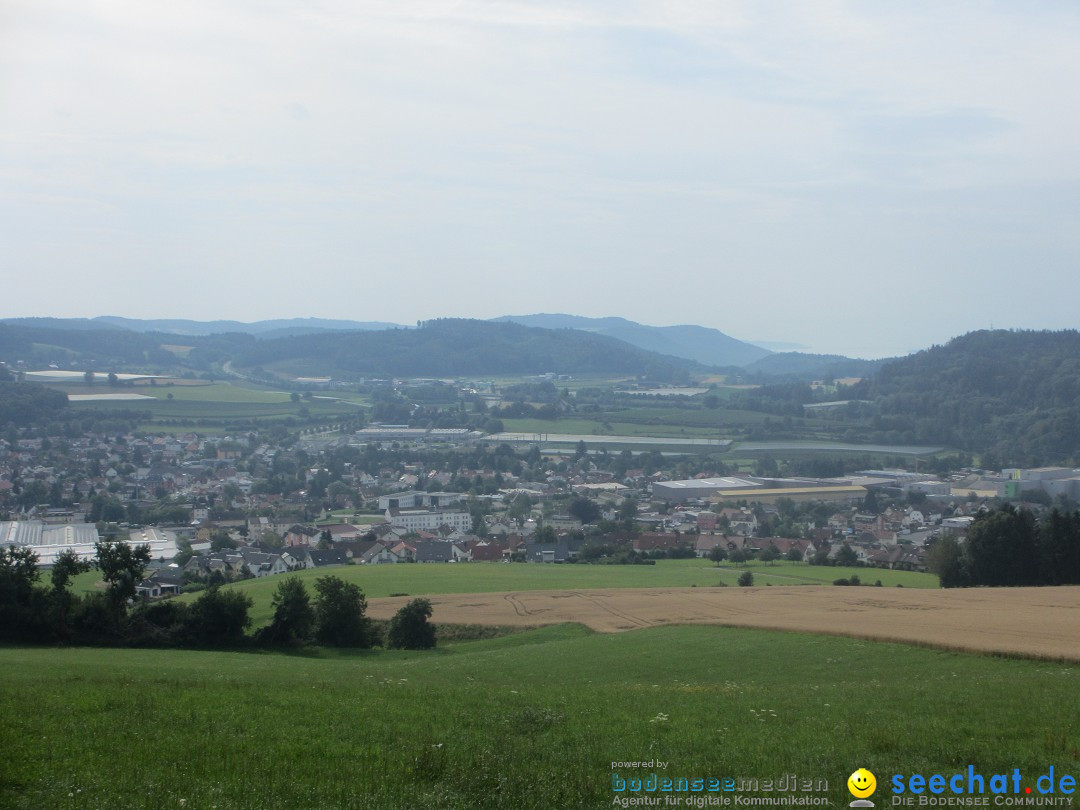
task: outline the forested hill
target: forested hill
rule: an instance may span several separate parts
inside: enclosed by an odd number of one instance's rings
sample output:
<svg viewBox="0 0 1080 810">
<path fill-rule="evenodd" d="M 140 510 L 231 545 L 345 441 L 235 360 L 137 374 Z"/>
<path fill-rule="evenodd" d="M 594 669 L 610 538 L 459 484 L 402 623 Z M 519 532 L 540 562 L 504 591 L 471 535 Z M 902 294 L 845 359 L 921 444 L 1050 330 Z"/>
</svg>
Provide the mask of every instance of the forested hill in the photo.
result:
<svg viewBox="0 0 1080 810">
<path fill-rule="evenodd" d="M 872 376 L 886 360 L 869 360 L 850 358 L 838 355 L 821 355 L 796 352 L 773 353 L 744 367 L 745 379 L 766 382 L 785 382 L 816 379 Z"/>
<path fill-rule="evenodd" d="M 847 397 L 874 401 L 877 425 L 919 441 L 942 443 L 983 453 L 983 466 L 1080 463 L 1080 331 L 976 331 L 882 366 L 875 377 L 850 390 Z"/>
<path fill-rule="evenodd" d="M 642 350 L 615 339 L 573 330 L 555 330 L 527 327 L 516 324 L 454 319 L 426 321 L 421 328 L 372 332 L 330 333 L 258 341 L 244 347 L 234 358 L 237 367 L 263 366 L 280 361 L 303 361 L 311 373 L 386 376 L 425 376 L 560 373 L 574 374 L 607 372 L 641 375 L 660 381 L 680 381 L 688 379 L 688 371 L 699 367 L 691 361 Z"/>
<path fill-rule="evenodd" d="M 523 325 L 551 329 L 575 329 L 613 338 L 645 350 L 688 359 L 711 366 L 742 366 L 769 355 L 769 350 L 736 339 L 718 330 L 695 325 L 683 325 L 659 327 L 642 324 L 619 317 L 592 318 L 565 314 L 534 314 L 518 316 L 505 316 L 493 320 L 513 322 Z"/>
</svg>

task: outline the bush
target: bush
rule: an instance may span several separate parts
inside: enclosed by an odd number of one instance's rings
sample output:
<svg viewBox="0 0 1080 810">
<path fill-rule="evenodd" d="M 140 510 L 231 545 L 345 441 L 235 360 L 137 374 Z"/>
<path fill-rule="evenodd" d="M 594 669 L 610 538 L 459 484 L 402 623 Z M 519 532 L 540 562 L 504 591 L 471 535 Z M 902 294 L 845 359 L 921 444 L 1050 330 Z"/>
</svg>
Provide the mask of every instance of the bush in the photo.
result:
<svg viewBox="0 0 1080 810">
<path fill-rule="evenodd" d="M 753 585 L 753 574 L 749 571 L 745 571 L 739 576 L 738 581 L 738 586 L 748 587 Z"/>
<path fill-rule="evenodd" d="M 222 591 L 217 587 L 211 587 L 198 599 L 192 605 L 187 621 L 188 633 L 193 642 L 214 645 L 237 643 L 244 639 L 246 629 L 251 623 L 249 611 L 254 604 L 252 598 L 244 593 L 232 590 Z"/>
<path fill-rule="evenodd" d="M 292 645 L 301 644 L 310 638 L 315 620 L 315 613 L 311 605 L 309 596 L 302 580 L 297 576 L 287 578 L 278 584 L 272 600 L 274 615 L 270 624 L 257 633 L 259 640 L 273 644 Z"/>
<path fill-rule="evenodd" d="M 315 587 L 318 594 L 315 601 L 315 637 L 320 643 L 338 647 L 352 647 L 369 648 L 379 643 L 379 634 L 366 615 L 366 600 L 360 588 L 335 576 L 325 576 L 316 580 Z"/>
<path fill-rule="evenodd" d="M 388 647 L 400 649 L 429 649 L 435 647 L 435 628 L 427 621 L 432 613 L 431 601 L 422 598 L 412 600 L 399 610 L 392 620 L 388 635 Z"/>
</svg>

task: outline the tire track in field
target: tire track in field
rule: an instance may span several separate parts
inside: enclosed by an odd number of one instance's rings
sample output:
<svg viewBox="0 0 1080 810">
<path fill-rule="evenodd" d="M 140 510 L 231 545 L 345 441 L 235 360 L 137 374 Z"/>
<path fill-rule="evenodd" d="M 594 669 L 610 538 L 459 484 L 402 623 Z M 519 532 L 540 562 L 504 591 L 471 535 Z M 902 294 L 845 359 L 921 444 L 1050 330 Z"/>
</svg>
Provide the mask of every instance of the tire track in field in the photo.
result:
<svg viewBox="0 0 1080 810">
<path fill-rule="evenodd" d="M 693 606 L 695 615 L 700 619 L 714 621 L 725 618 L 717 613 L 721 613 L 731 617 L 750 616 L 758 615 L 759 611 L 744 608 L 730 604 L 721 604 L 721 600 L 711 601 L 710 597 L 714 595 L 707 592 L 699 594 L 695 592 L 693 594 L 675 591 L 665 593 L 669 598 L 674 597 L 685 603 Z"/>
<path fill-rule="evenodd" d="M 587 601 L 614 616 L 642 628 L 653 626 L 655 623 L 632 615 L 621 610 L 617 610 L 597 597 L 577 591 L 571 591 L 574 595 Z"/>
<path fill-rule="evenodd" d="M 516 594 L 508 593 L 503 598 L 511 605 L 518 616 L 524 617 L 534 615 L 525 605 Z"/>
</svg>

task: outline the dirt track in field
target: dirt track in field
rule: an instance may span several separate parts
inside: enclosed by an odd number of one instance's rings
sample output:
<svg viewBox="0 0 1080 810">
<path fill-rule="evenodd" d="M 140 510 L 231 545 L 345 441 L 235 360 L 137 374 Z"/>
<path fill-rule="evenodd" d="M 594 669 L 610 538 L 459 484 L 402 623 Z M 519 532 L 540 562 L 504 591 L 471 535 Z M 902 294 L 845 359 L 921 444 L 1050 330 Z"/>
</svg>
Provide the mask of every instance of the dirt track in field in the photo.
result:
<svg viewBox="0 0 1080 810">
<path fill-rule="evenodd" d="M 1080 587 L 929 590 L 873 587 L 793 586 L 757 588 L 670 588 L 508 592 L 438 595 L 429 597 L 434 607 L 433 622 L 525 626 L 578 622 L 600 632 L 615 632 L 673 624 L 707 624 L 827 633 L 948 648 L 1080 660 Z M 369 616 L 389 619 L 411 596 L 369 600 Z"/>
</svg>

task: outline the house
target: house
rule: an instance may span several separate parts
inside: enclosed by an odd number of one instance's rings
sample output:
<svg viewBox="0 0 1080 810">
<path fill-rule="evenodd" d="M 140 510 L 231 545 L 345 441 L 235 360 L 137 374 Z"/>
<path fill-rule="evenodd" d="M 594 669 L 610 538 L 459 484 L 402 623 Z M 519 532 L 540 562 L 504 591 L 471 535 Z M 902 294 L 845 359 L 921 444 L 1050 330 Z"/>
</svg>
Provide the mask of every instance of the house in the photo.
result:
<svg viewBox="0 0 1080 810">
<path fill-rule="evenodd" d="M 183 571 L 176 567 L 170 567 L 157 570 L 153 574 L 136 585 L 136 596 L 147 598 L 156 598 L 169 595 L 176 595 L 180 593 L 183 585 Z"/>
<path fill-rule="evenodd" d="M 289 572 L 290 568 L 281 553 L 265 552 L 252 549 L 240 549 L 240 553 L 250 574 L 255 577 L 269 576 Z"/>
<path fill-rule="evenodd" d="M 689 544 L 681 535 L 672 534 L 650 533 L 643 533 L 633 540 L 633 547 L 635 551 L 640 551 L 644 552 L 653 551 L 665 551 Z"/>
<path fill-rule="evenodd" d="M 471 556 L 471 560 L 475 562 L 500 562 L 504 559 L 507 549 L 505 545 L 497 543 L 476 542 L 469 545 L 469 549 Z"/>
<path fill-rule="evenodd" d="M 927 570 L 926 563 L 926 548 L 898 544 L 890 547 L 877 550 L 870 554 L 866 560 L 869 564 L 884 568 L 925 572 Z"/>
<path fill-rule="evenodd" d="M 391 550 L 390 546 L 381 542 L 357 540 L 334 545 L 341 550 L 357 564 L 385 564 L 396 563 L 400 561 L 399 556 Z"/>
<path fill-rule="evenodd" d="M 455 561 L 454 544 L 442 541 L 422 541 L 416 543 L 415 552 L 415 561 L 419 563 L 450 562 Z"/>
<path fill-rule="evenodd" d="M 340 524 L 336 524 L 322 525 L 318 527 L 321 536 L 323 532 L 329 532 L 331 536 L 331 541 L 335 543 L 357 539 L 362 534 L 366 532 L 366 529 L 348 523 Z"/>
<path fill-rule="evenodd" d="M 752 536 L 757 532 L 759 525 L 757 518 L 753 511 L 745 507 L 737 509 L 725 509 L 723 515 L 727 517 L 729 521 L 729 532 L 739 534 L 746 536 Z"/>
<path fill-rule="evenodd" d="M 702 511 L 697 514 L 696 519 L 697 528 L 701 532 L 714 532 L 720 527 L 720 515 L 709 511 Z"/>
<path fill-rule="evenodd" d="M 718 546 L 727 552 L 728 537 L 725 535 L 703 535 L 699 534 L 695 539 L 694 549 L 697 557 L 701 558 L 708 557 L 712 550 Z"/>
<path fill-rule="evenodd" d="M 350 559 L 343 550 L 334 548 L 321 550 L 309 548 L 306 553 L 312 564 L 311 567 L 321 568 L 321 567 L 345 565 L 350 564 Z"/>
<path fill-rule="evenodd" d="M 544 563 L 560 563 L 568 561 L 571 555 L 569 548 L 565 542 L 556 543 L 533 543 L 525 546 L 526 561 Z"/>
<path fill-rule="evenodd" d="M 295 524 L 288 529 L 284 539 L 285 545 L 290 547 L 309 546 L 317 545 L 318 539 L 319 531 L 313 527 L 305 526 Z"/>
<path fill-rule="evenodd" d="M 400 562 L 416 562 L 416 544 L 397 539 L 390 547 L 390 551 L 397 556 Z"/>
</svg>

